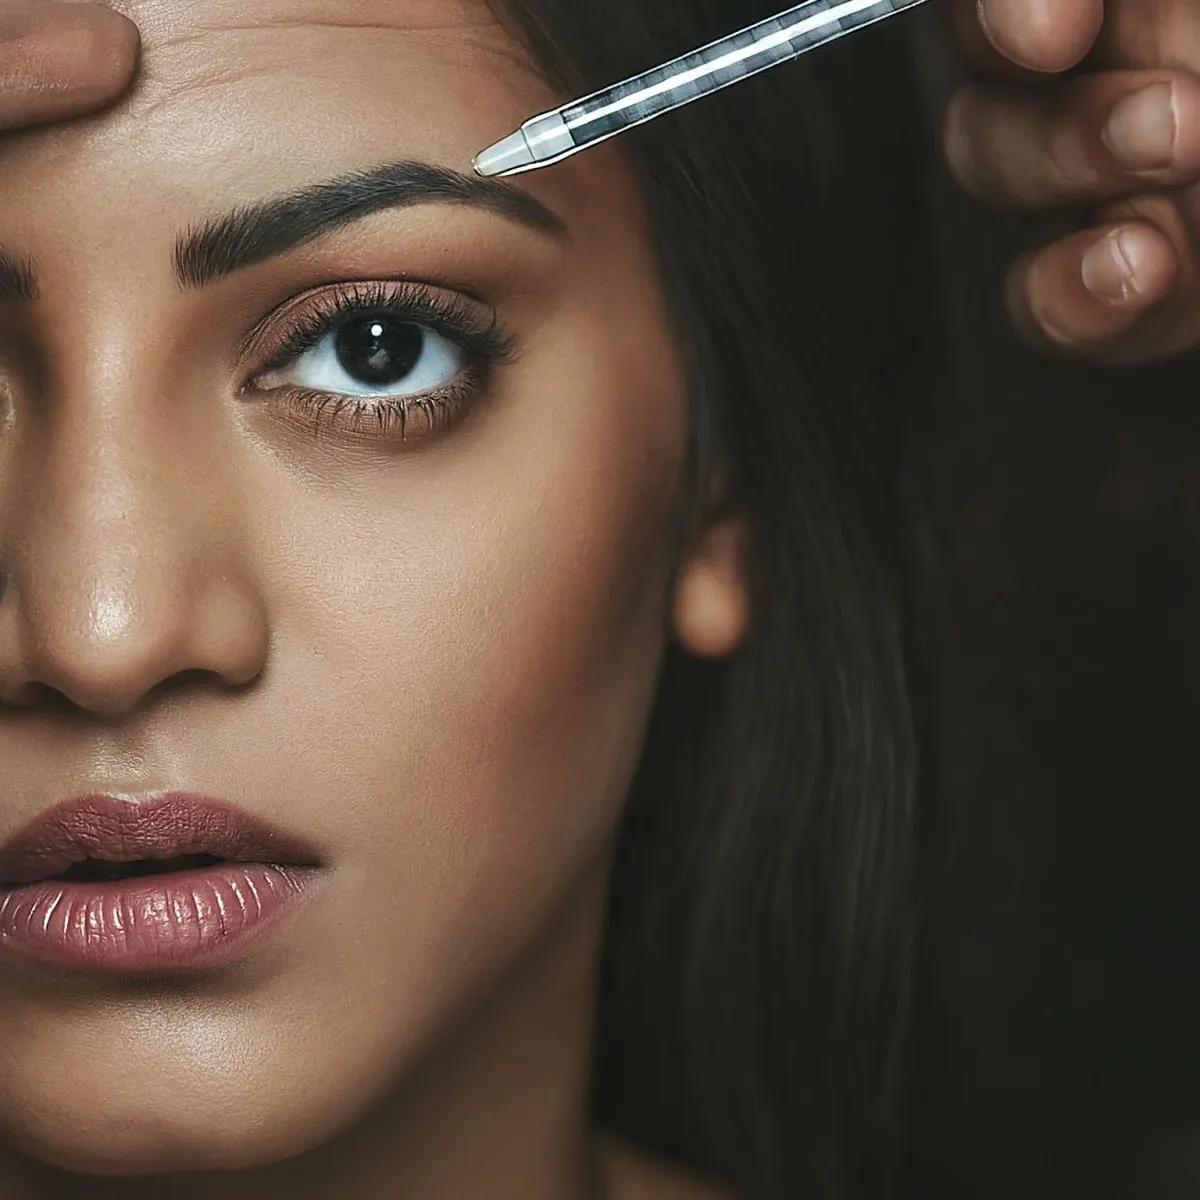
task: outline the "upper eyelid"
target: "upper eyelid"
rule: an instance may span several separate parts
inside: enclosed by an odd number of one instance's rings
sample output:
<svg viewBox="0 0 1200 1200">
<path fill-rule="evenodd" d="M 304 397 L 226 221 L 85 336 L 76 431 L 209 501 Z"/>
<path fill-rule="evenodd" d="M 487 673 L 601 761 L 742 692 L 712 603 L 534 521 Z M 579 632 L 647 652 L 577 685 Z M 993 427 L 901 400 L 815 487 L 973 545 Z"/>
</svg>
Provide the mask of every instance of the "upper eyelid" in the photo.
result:
<svg viewBox="0 0 1200 1200">
<path fill-rule="evenodd" d="M 342 280 L 308 288 L 275 306 L 246 335 L 239 350 L 239 360 L 244 362 L 252 358 L 268 330 L 290 312 L 299 309 L 307 299 L 316 300 L 325 294 L 343 294 L 352 289 L 385 288 L 394 289 L 388 299 L 401 300 L 406 290 L 410 296 L 416 291 L 436 292 L 468 302 L 492 313 L 494 321 L 498 323 L 499 318 L 492 307 L 472 296 L 437 284 L 412 280 L 378 280 Z M 329 306 L 331 310 L 338 306 L 335 300 Z"/>
</svg>

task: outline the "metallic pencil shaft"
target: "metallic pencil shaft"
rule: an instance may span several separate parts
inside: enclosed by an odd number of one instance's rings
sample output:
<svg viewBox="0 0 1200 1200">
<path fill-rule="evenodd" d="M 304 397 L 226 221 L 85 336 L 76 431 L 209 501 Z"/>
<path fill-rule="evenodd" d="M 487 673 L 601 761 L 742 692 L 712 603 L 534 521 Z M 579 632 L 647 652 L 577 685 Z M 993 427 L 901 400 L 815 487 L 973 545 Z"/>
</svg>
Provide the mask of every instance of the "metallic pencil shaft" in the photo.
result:
<svg viewBox="0 0 1200 1200">
<path fill-rule="evenodd" d="M 620 133 L 769 68 L 787 62 L 843 36 L 914 7 L 926 0 L 812 0 L 629 80 L 527 121 L 520 130 L 479 154 L 475 162 L 475 171 L 484 176 L 512 175 L 550 165 Z"/>
</svg>

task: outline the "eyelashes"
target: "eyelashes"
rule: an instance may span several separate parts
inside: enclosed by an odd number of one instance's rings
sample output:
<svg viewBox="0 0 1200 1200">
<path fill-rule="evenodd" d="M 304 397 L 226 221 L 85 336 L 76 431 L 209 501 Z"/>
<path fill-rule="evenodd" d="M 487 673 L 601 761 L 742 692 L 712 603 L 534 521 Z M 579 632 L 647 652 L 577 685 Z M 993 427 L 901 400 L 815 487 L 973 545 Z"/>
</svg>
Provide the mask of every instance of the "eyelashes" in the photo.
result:
<svg viewBox="0 0 1200 1200">
<path fill-rule="evenodd" d="M 272 313 L 250 333 L 243 350 L 244 359 L 262 364 L 242 391 L 277 406 L 288 418 L 309 424 L 314 434 L 329 432 L 362 439 L 407 441 L 440 433 L 453 424 L 482 392 L 492 369 L 511 360 L 514 340 L 502 329 L 497 314 L 482 303 L 430 284 L 403 281 L 336 284 L 308 291 Z"/>
</svg>

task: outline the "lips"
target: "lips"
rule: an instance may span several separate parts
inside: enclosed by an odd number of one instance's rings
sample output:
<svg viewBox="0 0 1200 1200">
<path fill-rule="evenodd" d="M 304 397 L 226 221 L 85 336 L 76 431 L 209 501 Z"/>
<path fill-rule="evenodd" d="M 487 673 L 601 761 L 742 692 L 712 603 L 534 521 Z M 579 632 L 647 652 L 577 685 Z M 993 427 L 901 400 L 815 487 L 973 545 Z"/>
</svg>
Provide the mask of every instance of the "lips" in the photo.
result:
<svg viewBox="0 0 1200 1200">
<path fill-rule="evenodd" d="M 313 846 L 221 801 L 178 793 L 146 798 L 91 796 L 69 801 L 40 816 L 0 849 L 0 954 L 9 952 L 63 969 L 122 974 L 208 970 L 229 962 L 301 906 L 316 889 L 322 863 Z"/>
<path fill-rule="evenodd" d="M 85 863 L 138 864 L 138 869 L 123 874 L 149 874 L 154 868 L 145 864 L 169 865 L 171 860 L 202 856 L 228 862 L 272 864 L 282 866 L 320 866 L 319 856 L 312 845 L 224 802 L 182 793 L 170 793 L 153 797 L 133 799 L 96 795 L 70 800 L 41 815 L 0 848 L 0 889 L 54 879 Z"/>
</svg>

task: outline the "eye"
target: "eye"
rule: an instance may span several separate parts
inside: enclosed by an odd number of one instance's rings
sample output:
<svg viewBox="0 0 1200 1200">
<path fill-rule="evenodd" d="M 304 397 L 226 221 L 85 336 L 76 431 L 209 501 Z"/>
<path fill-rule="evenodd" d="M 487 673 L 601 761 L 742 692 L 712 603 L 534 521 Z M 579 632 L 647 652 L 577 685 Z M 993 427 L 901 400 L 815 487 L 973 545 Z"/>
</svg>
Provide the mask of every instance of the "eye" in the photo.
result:
<svg viewBox="0 0 1200 1200">
<path fill-rule="evenodd" d="M 332 284 L 302 294 L 269 315 L 251 332 L 243 349 L 244 362 L 262 364 L 242 389 L 246 396 L 261 396 L 267 407 L 289 421 L 299 417 L 314 435 L 343 436 L 356 444 L 411 440 L 445 431 L 485 393 L 492 369 L 511 361 L 516 344 L 500 323 L 498 314 L 478 300 L 431 284 L 396 281 Z"/>
<path fill-rule="evenodd" d="M 414 397 L 434 393 L 446 387 L 469 366 L 466 350 L 430 327 L 395 313 L 385 311 L 354 315 L 340 321 L 295 358 L 260 377 L 258 386 L 264 389 L 290 387 L 339 396 L 393 398 Z"/>
</svg>

